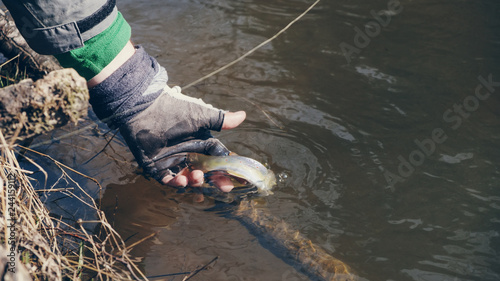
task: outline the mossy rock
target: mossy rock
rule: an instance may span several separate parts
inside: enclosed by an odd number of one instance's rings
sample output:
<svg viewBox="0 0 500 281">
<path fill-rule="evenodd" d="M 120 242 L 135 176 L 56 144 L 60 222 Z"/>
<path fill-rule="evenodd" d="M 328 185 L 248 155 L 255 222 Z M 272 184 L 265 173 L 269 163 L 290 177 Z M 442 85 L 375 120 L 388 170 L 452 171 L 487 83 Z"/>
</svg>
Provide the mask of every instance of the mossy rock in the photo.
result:
<svg viewBox="0 0 500 281">
<path fill-rule="evenodd" d="M 78 75 L 74 69 L 62 69 L 51 72 L 43 78 L 34 82 L 30 79 L 23 80 L 16 84 L 0 89 L 0 124 L 2 132 L 8 141 L 15 137 L 17 141 L 45 133 L 70 122 L 75 123 L 87 114 L 89 96 L 85 79 Z"/>
</svg>

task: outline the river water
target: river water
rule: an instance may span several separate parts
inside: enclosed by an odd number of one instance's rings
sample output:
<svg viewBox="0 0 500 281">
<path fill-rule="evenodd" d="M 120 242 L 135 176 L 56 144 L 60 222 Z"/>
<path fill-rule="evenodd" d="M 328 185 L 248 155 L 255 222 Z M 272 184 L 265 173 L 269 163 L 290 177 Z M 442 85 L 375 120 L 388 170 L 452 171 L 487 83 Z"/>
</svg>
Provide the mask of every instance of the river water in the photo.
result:
<svg viewBox="0 0 500 281">
<path fill-rule="evenodd" d="M 463 0 L 425 1 L 400 1 L 322 0 L 313 10 L 279 37 L 232 67 L 184 91 L 226 110 L 245 110 L 249 118 L 239 128 L 215 134 L 233 151 L 268 164 L 281 179 L 273 195 L 262 200 L 267 209 L 335 257 L 345 262 L 361 280 L 500 280 L 500 149 L 500 97 L 500 36 L 500 2 Z M 141 266 L 148 276 L 189 271 L 219 255 L 217 263 L 192 280 L 309 280 L 272 251 L 239 222 L 210 209 L 219 206 L 211 199 L 196 204 L 190 192 L 181 193 L 142 176 L 132 161 L 132 157 L 118 135 L 104 151 L 91 160 L 104 146 L 112 133 L 104 136 L 105 126 L 95 128 L 38 149 L 100 181 L 105 188 L 101 193 L 102 208 L 129 244 L 154 232 L 156 237 L 137 246 L 133 253 L 142 257 Z M 170 84 L 185 85 L 239 57 L 280 30 L 309 6 L 312 1 L 232 1 L 226 0 L 200 1 L 120 0 L 118 7 L 132 26 L 134 43 L 143 45 L 169 72 Z M 60 209 L 76 218 L 85 215 L 85 208 L 76 206 L 67 197 L 47 201 L 56 213 Z M 95 116 L 77 126 L 69 126 L 35 141 L 40 142 L 96 122 Z M 81 179 L 80 183 L 98 198 L 100 193 L 92 182 Z M 58 171 L 47 161 L 45 167 L 56 181 Z M 154 280 L 181 280 L 181 277 L 165 277 Z M 72 185 L 61 180 L 59 185 Z"/>
</svg>

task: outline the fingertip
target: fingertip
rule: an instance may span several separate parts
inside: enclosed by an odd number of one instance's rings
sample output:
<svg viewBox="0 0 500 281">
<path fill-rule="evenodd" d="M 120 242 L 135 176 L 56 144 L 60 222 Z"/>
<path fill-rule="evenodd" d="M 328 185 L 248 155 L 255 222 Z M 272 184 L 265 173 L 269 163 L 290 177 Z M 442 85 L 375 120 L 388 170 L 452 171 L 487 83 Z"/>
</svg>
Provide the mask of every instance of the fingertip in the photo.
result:
<svg viewBox="0 0 500 281">
<path fill-rule="evenodd" d="M 185 176 L 181 176 L 183 175 L 176 177 L 174 180 L 174 184 L 178 187 L 186 187 L 188 184 L 188 178 Z"/>
<path fill-rule="evenodd" d="M 226 193 L 231 191 L 234 187 L 231 183 L 230 185 L 222 185 L 217 187 L 223 192 L 227 192 Z"/>
<path fill-rule="evenodd" d="M 169 176 L 166 176 L 161 179 L 161 183 L 165 185 L 169 185 L 169 183 L 175 178 L 171 175 L 167 175 Z"/>
<path fill-rule="evenodd" d="M 204 175 L 203 171 L 199 170 L 192 170 L 189 177 L 190 186 L 197 187 L 202 185 L 204 181 Z"/>
<path fill-rule="evenodd" d="M 188 184 L 188 179 L 186 176 L 182 175 L 178 175 L 174 177 L 171 176 L 167 176 L 162 179 L 162 183 L 164 183 L 164 184 L 176 187 L 186 187 Z"/>
<path fill-rule="evenodd" d="M 231 129 L 236 127 L 240 125 L 246 118 L 246 112 L 244 111 L 239 111 L 235 112 L 226 112 L 225 114 L 224 121 L 222 126 L 222 130 Z"/>
</svg>

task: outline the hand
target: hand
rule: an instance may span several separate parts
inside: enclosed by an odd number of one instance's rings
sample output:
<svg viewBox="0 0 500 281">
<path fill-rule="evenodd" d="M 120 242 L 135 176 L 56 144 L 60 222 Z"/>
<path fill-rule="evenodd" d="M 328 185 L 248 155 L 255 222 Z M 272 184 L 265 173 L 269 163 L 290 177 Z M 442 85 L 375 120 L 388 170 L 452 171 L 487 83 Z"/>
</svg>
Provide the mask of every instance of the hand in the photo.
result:
<svg viewBox="0 0 500 281">
<path fill-rule="evenodd" d="M 188 186 L 197 187 L 202 185 L 204 181 L 204 175 L 203 171 L 199 170 L 195 170 L 191 171 L 185 168 L 175 175 L 167 175 L 161 179 L 162 184 L 170 185 L 176 187 L 184 187 Z M 224 121 L 222 126 L 222 130 L 231 129 L 236 127 L 243 122 L 246 117 L 246 113 L 243 111 L 233 113 L 231 112 L 226 113 Z M 229 178 L 222 176 L 215 176 L 210 179 L 221 191 L 226 192 L 230 192 L 234 187 L 234 186 Z"/>
<path fill-rule="evenodd" d="M 194 186 L 200 186 L 204 180 L 204 173 L 200 170 L 191 171 L 186 168 L 176 172 L 175 168 L 180 164 L 179 159 L 170 160 L 169 156 L 186 152 L 190 152 L 221 156 L 229 155 L 230 151 L 218 140 L 212 137 L 210 130 L 234 129 L 245 120 L 247 114 L 243 111 L 226 113 L 207 105 L 200 101 L 181 95 L 179 87 L 170 88 L 166 87 L 164 92 L 146 109 L 124 125 L 120 127 L 120 131 L 140 165 L 151 175 L 161 183 L 177 187 Z M 215 176 L 210 179 L 222 192 L 230 192 L 234 186 L 228 178 L 221 176 Z"/>
</svg>

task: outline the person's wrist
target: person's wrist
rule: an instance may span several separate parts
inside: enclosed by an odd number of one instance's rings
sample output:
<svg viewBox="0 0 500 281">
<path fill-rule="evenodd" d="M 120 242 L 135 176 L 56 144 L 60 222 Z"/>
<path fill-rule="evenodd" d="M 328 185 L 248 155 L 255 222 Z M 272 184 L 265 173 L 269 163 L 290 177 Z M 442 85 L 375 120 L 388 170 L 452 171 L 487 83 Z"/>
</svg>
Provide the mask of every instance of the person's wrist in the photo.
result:
<svg viewBox="0 0 500 281">
<path fill-rule="evenodd" d="M 112 74 L 129 59 L 133 56 L 135 52 L 135 48 L 130 40 L 118 54 L 107 66 L 102 69 L 102 71 L 88 81 L 87 84 L 88 88 L 91 88 L 99 84 L 107 78 Z"/>
</svg>

